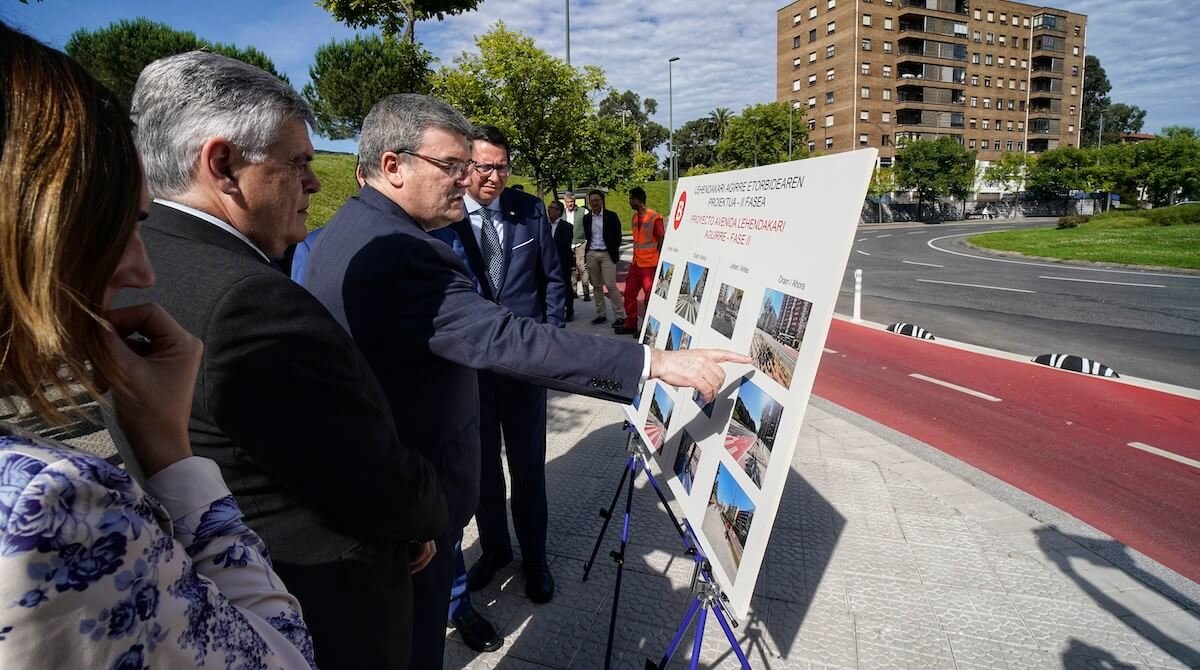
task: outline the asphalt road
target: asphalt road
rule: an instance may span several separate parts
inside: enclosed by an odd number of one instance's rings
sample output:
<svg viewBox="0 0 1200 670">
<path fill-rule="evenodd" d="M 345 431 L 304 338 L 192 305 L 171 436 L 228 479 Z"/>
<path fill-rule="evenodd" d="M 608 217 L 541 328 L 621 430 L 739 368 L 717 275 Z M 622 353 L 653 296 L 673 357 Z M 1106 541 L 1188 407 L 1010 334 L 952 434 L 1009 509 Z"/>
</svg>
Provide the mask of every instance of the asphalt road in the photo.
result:
<svg viewBox="0 0 1200 670">
<path fill-rule="evenodd" d="M 1194 581 L 1200 581 L 1200 447 L 1200 400 L 920 340 L 834 319 L 813 390 L 815 394 L 937 448 L 1063 510 Z"/>
<path fill-rule="evenodd" d="M 1194 388 L 1200 387 L 1200 275 L 1115 267 L 1035 261 L 989 254 L 972 249 L 962 242 L 966 236 L 990 230 L 1053 225 L 1053 220 L 1009 221 L 950 225 L 922 225 L 890 229 L 860 228 L 847 268 L 837 306 L 838 314 L 851 315 L 855 269 L 863 269 L 862 318 L 879 323 L 909 322 L 920 325 L 939 337 L 993 348 L 1031 357 L 1047 353 L 1075 354 L 1104 363 L 1122 374 Z"/>
</svg>

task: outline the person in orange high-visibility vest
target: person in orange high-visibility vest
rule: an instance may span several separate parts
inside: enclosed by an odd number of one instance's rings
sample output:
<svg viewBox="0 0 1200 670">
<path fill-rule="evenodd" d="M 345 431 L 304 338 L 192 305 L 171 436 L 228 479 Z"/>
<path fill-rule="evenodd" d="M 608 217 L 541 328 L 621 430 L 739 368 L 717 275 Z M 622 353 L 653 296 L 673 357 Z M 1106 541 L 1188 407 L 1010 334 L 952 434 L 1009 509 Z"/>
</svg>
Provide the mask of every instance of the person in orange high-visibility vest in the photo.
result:
<svg viewBox="0 0 1200 670">
<path fill-rule="evenodd" d="M 624 294 L 625 320 L 621 327 L 615 330 L 619 334 L 638 334 L 638 293 L 644 293 L 647 303 L 650 298 L 653 279 L 665 236 L 664 217 L 646 206 L 646 194 L 643 188 L 635 187 L 629 191 L 629 203 L 634 212 L 632 223 L 633 237 L 633 259 L 628 271 Z"/>
</svg>

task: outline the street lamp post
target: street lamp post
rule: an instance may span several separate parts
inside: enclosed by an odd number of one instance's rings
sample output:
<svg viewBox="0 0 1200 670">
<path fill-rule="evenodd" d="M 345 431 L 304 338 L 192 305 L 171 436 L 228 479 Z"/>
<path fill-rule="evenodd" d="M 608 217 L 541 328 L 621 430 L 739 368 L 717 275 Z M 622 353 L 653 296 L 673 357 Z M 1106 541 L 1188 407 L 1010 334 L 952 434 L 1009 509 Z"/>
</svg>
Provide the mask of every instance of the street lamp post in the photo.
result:
<svg viewBox="0 0 1200 670">
<path fill-rule="evenodd" d="M 789 103 L 789 121 L 788 144 L 788 155 L 789 161 L 792 160 L 793 150 L 793 115 L 796 104 L 796 100 L 791 100 Z"/>
<path fill-rule="evenodd" d="M 569 68 L 571 63 L 570 48 L 570 0 L 565 0 L 566 37 L 566 63 Z"/>
<path fill-rule="evenodd" d="M 671 57 L 668 61 L 669 89 L 669 123 L 668 156 L 669 196 L 669 204 L 673 206 L 674 195 L 675 165 L 673 114 L 673 72 L 672 67 L 674 62 L 679 60 L 679 57 Z"/>
</svg>

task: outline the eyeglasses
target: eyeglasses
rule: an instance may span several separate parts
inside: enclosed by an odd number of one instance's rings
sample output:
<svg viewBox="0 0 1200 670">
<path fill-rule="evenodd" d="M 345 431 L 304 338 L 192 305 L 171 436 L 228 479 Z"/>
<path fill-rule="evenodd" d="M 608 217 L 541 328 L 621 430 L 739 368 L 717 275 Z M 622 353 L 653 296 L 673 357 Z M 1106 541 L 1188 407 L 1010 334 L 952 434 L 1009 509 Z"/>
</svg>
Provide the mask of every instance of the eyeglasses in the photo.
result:
<svg viewBox="0 0 1200 670">
<path fill-rule="evenodd" d="M 481 164 L 476 163 L 473 167 L 476 173 L 482 176 L 486 176 L 491 174 L 494 172 L 501 176 L 508 176 L 511 172 L 511 165 Z"/>
<path fill-rule="evenodd" d="M 457 180 L 463 178 L 475 163 L 473 160 L 461 161 L 449 161 L 432 157 L 408 150 L 401 150 L 397 152 L 420 158 L 438 167 L 447 173 L 447 175 Z"/>
</svg>

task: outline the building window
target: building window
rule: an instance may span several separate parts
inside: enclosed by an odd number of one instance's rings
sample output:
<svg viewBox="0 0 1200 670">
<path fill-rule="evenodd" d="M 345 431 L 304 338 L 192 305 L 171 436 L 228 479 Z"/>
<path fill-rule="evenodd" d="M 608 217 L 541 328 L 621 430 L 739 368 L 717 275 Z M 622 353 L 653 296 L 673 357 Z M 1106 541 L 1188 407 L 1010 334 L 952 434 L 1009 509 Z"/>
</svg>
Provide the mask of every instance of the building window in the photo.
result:
<svg viewBox="0 0 1200 670">
<path fill-rule="evenodd" d="M 860 97 L 864 99 L 870 99 L 870 87 L 861 87 L 860 92 Z"/>
<path fill-rule="evenodd" d="M 836 21 L 830 21 L 827 25 L 827 35 L 835 33 L 836 27 Z"/>
<path fill-rule="evenodd" d="M 1078 77 L 1079 75 L 1079 66 L 1077 65 L 1073 65 L 1071 69 L 1071 76 L 1074 77 Z"/>
<path fill-rule="evenodd" d="M 973 16 L 974 20 L 978 21 L 981 20 L 981 10 L 977 8 L 973 10 Z"/>
<path fill-rule="evenodd" d="M 866 134 L 860 134 L 859 137 L 859 143 L 864 146 L 868 144 L 868 135 Z"/>
<path fill-rule="evenodd" d="M 972 36 L 973 41 L 977 43 L 981 42 L 981 32 L 977 30 L 973 31 Z"/>
<path fill-rule="evenodd" d="M 868 38 L 864 38 L 862 41 L 862 51 L 871 51 L 871 40 Z"/>
<path fill-rule="evenodd" d="M 994 140 L 994 142 L 993 147 L 994 151 L 999 152 L 1001 149 L 1001 141 L 999 140 Z"/>
<path fill-rule="evenodd" d="M 978 86 L 979 84 L 979 80 L 978 75 L 971 75 L 970 79 L 971 81 L 971 85 L 974 86 Z"/>
<path fill-rule="evenodd" d="M 972 54 L 971 63 L 977 66 L 980 62 L 980 55 L 977 51 Z"/>
<path fill-rule="evenodd" d="M 972 150 L 976 149 L 976 140 L 971 138 L 968 142 L 968 148 Z"/>
<path fill-rule="evenodd" d="M 974 118 L 970 118 L 969 121 L 969 128 L 973 130 L 976 128 L 977 124 L 977 120 Z"/>
<path fill-rule="evenodd" d="M 891 65 L 886 65 L 886 64 L 882 66 L 882 76 L 886 78 L 890 78 L 892 73 Z"/>
<path fill-rule="evenodd" d="M 828 128 L 834 125 L 834 114 L 827 114 L 825 117 L 824 127 Z"/>
<path fill-rule="evenodd" d="M 991 45 L 995 43 L 995 34 L 989 31 L 986 35 L 985 44 Z"/>
<path fill-rule="evenodd" d="M 1007 19 L 1007 14 L 1003 12 L 999 14 L 999 22 L 1002 23 L 1006 23 Z"/>
<path fill-rule="evenodd" d="M 1014 100 L 1010 99 L 1007 102 L 1007 109 L 1012 110 L 1014 110 Z"/>
<path fill-rule="evenodd" d="M 824 146 L 826 150 L 832 149 L 833 145 L 833 139 L 828 137 L 826 137 L 824 141 Z"/>
<path fill-rule="evenodd" d="M 983 100 L 983 108 L 986 109 L 990 109 L 991 101 L 992 100 L 988 97 L 984 97 Z"/>
<path fill-rule="evenodd" d="M 836 5 L 836 0 L 827 0 L 827 10 L 830 10 L 835 9 Z"/>
<path fill-rule="evenodd" d="M 834 92 L 830 91 L 825 93 L 825 104 L 832 104 L 834 101 Z"/>
<path fill-rule="evenodd" d="M 1020 67 L 1023 69 L 1028 69 L 1028 61 L 1025 59 L 1021 59 L 1020 63 Z"/>
<path fill-rule="evenodd" d="M 861 64 L 860 69 L 861 74 L 869 76 L 870 74 L 870 63 L 865 62 Z"/>
<path fill-rule="evenodd" d="M 1015 90 L 1016 88 L 1016 80 L 1011 78 L 1009 80 L 1009 89 L 1011 90 Z"/>
<path fill-rule="evenodd" d="M 1022 91 L 1026 91 L 1026 81 L 1023 79 L 1018 81 L 1018 89 Z"/>
<path fill-rule="evenodd" d="M 1069 133 L 1073 133 L 1075 131 L 1075 127 L 1073 124 L 1069 124 L 1068 127 L 1068 131 Z"/>
<path fill-rule="evenodd" d="M 813 153 L 815 150 L 815 146 L 816 148 L 815 142 L 811 141 L 810 140 L 807 144 L 807 149 L 809 153 Z"/>
<path fill-rule="evenodd" d="M 1022 151 L 1024 150 L 1023 141 L 1017 141 L 1017 143 L 1016 147 L 1017 151 Z"/>
<path fill-rule="evenodd" d="M 793 86 L 792 91 L 796 91 L 800 90 L 800 80 L 794 80 L 793 82 Z"/>
<path fill-rule="evenodd" d="M 1023 17 L 1022 20 L 1022 26 L 1026 28 L 1030 27 L 1030 21 L 1029 17 Z"/>
<path fill-rule="evenodd" d="M 1071 116 L 1075 116 L 1076 112 L 1076 105 L 1070 105 L 1069 108 L 1069 115 Z"/>
<path fill-rule="evenodd" d="M 986 17 L 987 22 L 992 23 L 994 22 L 995 16 L 993 11 L 988 11 L 987 14 L 987 19 Z"/>
<path fill-rule="evenodd" d="M 814 27 L 814 29 L 809 29 L 808 40 L 810 44 L 817 40 L 817 31 Z"/>
<path fill-rule="evenodd" d="M 1079 47 L 1077 46 L 1073 46 L 1072 49 L 1072 53 L 1075 57 L 1079 55 Z"/>
<path fill-rule="evenodd" d="M 815 6 L 810 7 L 809 10 L 808 15 L 810 19 L 816 18 L 817 14 L 817 6 L 813 5 Z"/>
<path fill-rule="evenodd" d="M 1081 28 L 1077 25 L 1073 27 L 1073 33 L 1076 37 L 1080 36 Z"/>
<path fill-rule="evenodd" d="M 984 77 L 984 87 L 990 88 L 992 84 L 992 80 L 991 77 Z"/>
<path fill-rule="evenodd" d="M 883 53 L 892 53 L 893 45 L 891 41 L 883 41 Z"/>
<path fill-rule="evenodd" d="M 800 48 L 802 45 L 802 41 L 800 36 L 795 36 L 793 39 L 793 48 Z"/>
<path fill-rule="evenodd" d="M 974 108 L 978 106 L 978 97 L 976 96 L 971 96 L 970 99 L 969 105 Z"/>
<path fill-rule="evenodd" d="M 1008 140 L 1007 142 L 1006 140 L 1006 151 L 1011 152 L 1012 152 L 1014 147 L 1014 143 L 1012 140 Z"/>
<path fill-rule="evenodd" d="M 812 108 L 816 106 L 816 97 L 814 96 L 810 96 L 807 100 L 807 106 L 808 108 Z"/>
<path fill-rule="evenodd" d="M 893 30 L 893 19 L 890 17 L 884 17 L 884 30 Z"/>
<path fill-rule="evenodd" d="M 988 66 L 992 66 L 993 64 L 993 55 L 991 54 L 987 54 L 986 56 L 985 54 L 985 59 L 984 64 Z"/>
<path fill-rule="evenodd" d="M 885 111 L 881 113 L 881 123 L 890 123 L 890 112 Z"/>
<path fill-rule="evenodd" d="M 826 46 L 825 51 L 825 58 L 833 58 L 836 52 L 836 48 L 833 44 Z"/>
<path fill-rule="evenodd" d="M 1006 46 L 1006 36 L 1002 34 L 1001 33 L 998 37 L 998 43 L 1001 47 Z"/>
<path fill-rule="evenodd" d="M 793 110 L 797 110 L 801 108 L 801 104 L 799 100 L 792 100 L 791 102 Z"/>
<path fill-rule="evenodd" d="M 1015 13 L 1011 18 L 1011 25 L 1015 27 L 1019 25 L 1019 19 L 1018 17 Z"/>
<path fill-rule="evenodd" d="M 869 121 L 869 110 L 860 110 L 860 120 L 865 122 Z"/>
<path fill-rule="evenodd" d="M 801 58 L 797 57 L 793 59 L 793 69 L 797 69 L 801 67 L 803 62 Z"/>
<path fill-rule="evenodd" d="M 830 81 L 834 80 L 835 72 L 834 68 L 830 68 L 826 70 L 826 81 Z"/>
<path fill-rule="evenodd" d="M 990 123 L 988 119 L 983 119 L 982 122 L 981 126 L 983 130 L 989 130 L 989 123 Z"/>
<path fill-rule="evenodd" d="M 808 60 L 809 63 L 815 63 L 817 59 L 817 52 L 814 51 L 809 53 Z"/>
<path fill-rule="evenodd" d="M 1011 58 L 1010 57 L 1009 62 L 1010 67 L 1014 68 L 1017 67 L 1017 61 L 1015 58 Z"/>
<path fill-rule="evenodd" d="M 793 25 L 801 23 L 802 19 L 802 14 L 798 13 L 794 15 L 793 20 Z"/>
<path fill-rule="evenodd" d="M 1006 130 L 1011 132 L 1014 128 L 1014 123 L 1011 119 L 1006 122 Z"/>
<path fill-rule="evenodd" d="M 807 122 L 808 128 L 810 131 L 815 130 L 816 126 L 816 119 L 809 119 Z"/>
<path fill-rule="evenodd" d="M 871 14 L 862 14 L 862 25 L 865 27 L 871 27 Z"/>
<path fill-rule="evenodd" d="M 816 84 L 817 80 L 817 78 L 816 74 L 810 74 L 808 77 L 808 84 L 810 87 Z"/>
<path fill-rule="evenodd" d="M 885 88 L 881 90 L 881 96 L 882 100 L 892 100 L 892 90 L 889 88 Z"/>
<path fill-rule="evenodd" d="M 1072 85 L 1070 90 L 1070 94 L 1073 96 L 1077 95 L 1077 86 Z"/>
</svg>

